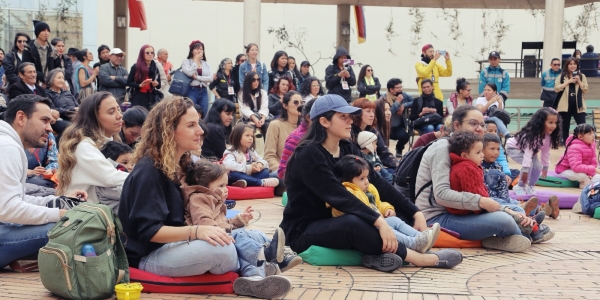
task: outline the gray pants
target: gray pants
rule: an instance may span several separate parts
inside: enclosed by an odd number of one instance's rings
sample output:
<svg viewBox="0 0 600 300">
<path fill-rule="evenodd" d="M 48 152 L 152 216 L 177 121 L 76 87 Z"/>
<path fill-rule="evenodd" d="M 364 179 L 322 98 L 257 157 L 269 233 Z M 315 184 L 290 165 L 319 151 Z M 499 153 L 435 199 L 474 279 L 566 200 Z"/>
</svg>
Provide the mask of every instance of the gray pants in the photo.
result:
<svg viewBox="0 0 600 300">
<path fill-rule="evenodd" d="M 532 158 L 532 163 L 530 168 L 521 168 L 521 173 L 529 173 L 528 181 L 528 185 L 533 187 L 536 183 L 540 177 L 542 169 L 542 165 L 538 157 L 538 154 L 534 154 Z M 519 149 L 507 147 L 506 151 L 509 157 L 521 165 L 523 161 L 523 156 L 524 152 Z M 522 176 L 518 184 L 525 187 L 526 183 L 522 182 Z"/>
</svg>

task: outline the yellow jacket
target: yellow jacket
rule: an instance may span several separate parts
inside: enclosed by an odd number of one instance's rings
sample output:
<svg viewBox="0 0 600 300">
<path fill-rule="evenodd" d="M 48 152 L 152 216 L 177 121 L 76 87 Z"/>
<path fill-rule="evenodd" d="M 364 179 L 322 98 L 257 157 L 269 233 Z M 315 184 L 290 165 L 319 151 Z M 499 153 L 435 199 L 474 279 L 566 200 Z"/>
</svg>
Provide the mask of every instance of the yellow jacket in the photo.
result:
<svg viewBox="0 0 600 300">
<path fill-rule="evenodd" d="M 444 67 L 436 62 L 438 61 L 432 59 L 430 63 L 426 64 L 422 61 L 420 61 L 415 64 L 418 80 L 419 95 L 422 93 L 421 88 L 421 82 L 426 78 L 432 79 L 434 83 L 433 84 L 433 88 L 435 97 L 443 102 L 444 97 L 442 92 L 439 86 L 439 77 L 448 77 L 452 76 L 452 65 L 451 60 L 446 60 L 446 67 Z"/>
<path fill-rule="evenodd" d="M 352 183 L 348 182 L 341 183 L 346 187 L 348 191 L 354 195 L 362 202 L 366 205 L 370 207 L 369 199 L 365 193 L 359 187 Z M 380 199 L 379 194 L 376 188 L 371 184 L 369 184 L 368 191 L 374 195 L 377 207 L 380 212 L 383 216 L 388 209 L 394 210 L 394 207 L 390 204 L 386 202 L 381 202 Z M 339 211 L 332 207 L 332 213 L 333 217 L 338 217 L 345 214 L 343 212 Z M 328 208 L 331 205 L 327 204 Z"/>
</svg>

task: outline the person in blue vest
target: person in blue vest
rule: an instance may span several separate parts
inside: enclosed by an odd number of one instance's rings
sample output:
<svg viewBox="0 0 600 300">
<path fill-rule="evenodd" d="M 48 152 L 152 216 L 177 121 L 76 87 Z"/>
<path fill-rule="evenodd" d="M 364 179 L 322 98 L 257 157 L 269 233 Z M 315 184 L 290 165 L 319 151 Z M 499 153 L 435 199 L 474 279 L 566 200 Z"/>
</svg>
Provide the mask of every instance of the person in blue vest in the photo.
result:
<svg viewBox="0 0 600 300">
<path fill-rule="evenodd" d="M 488 57 L 489 66 L 485 68 L 480 72 L 479 89 L 479 94 L 482 94 L 487 83 L 491 82 L 495 83 L 498 88 L 498 91 L 505 103 L 508 98 L 508 94 L 510 93 L 510 78 L 508 72 L 500 67 L 499 64 L 501 59 L 499 51 L 491 51 Z"/>
<path fill-rule="evenodd" d="M 597 77 L 598 75 L 599 58 L 600 58 L 599 54 L 594 52 L 594 45 L 589 45 L 585 47 L 587 52 L 581 55 L 580 65 L 580 69 L 583 74 L 587 77 Z"/>
<path fill-rule="evenodd" d="M 543 72 L 541 78 L 541 85 L 542 89 L 540 98 L 543 102 L 543 107 L 552 107 L 556 98 L 557 94 L 554 90 L 554 87 L 556 79 L 561 73 L 561 68 L 560 70 L 561 62 L 559 58 L 553 58 L 550 63 L 551 68 Z"/>
</svg>

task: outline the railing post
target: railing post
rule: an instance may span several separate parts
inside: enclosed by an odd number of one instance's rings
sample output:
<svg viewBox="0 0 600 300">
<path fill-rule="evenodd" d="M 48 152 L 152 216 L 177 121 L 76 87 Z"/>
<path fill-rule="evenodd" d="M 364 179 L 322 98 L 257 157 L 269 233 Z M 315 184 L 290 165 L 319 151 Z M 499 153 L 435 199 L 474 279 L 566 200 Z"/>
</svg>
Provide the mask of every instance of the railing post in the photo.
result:
<svg viewBox="0 0 600 300">
<path fill-rule="evenodd" d="M 520 107 L 517 107 L 517 130 L 518 132 L 521 128 L 521 111 Z"/>
</svg>

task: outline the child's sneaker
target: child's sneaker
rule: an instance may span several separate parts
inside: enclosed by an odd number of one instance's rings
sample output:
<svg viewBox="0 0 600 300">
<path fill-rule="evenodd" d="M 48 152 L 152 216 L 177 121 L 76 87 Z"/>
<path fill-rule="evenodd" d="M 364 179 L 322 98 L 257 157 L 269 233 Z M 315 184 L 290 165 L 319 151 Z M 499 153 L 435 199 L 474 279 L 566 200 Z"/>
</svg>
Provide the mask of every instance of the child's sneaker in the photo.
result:
<svg viewBox="0 0 600 300">
<path fill-rule="evenodd" d="M 244 180 L 238 180 L 234 182 L 230 185 L 233 186 L 243 188 L 247 187 L 247 182 Z"/>
<path fill-rule="evenodd" d="M 582 207 L 580 201 L 578 200 L 574 205 L 572 208 L 572 211 L 573 213 L 582 214 Z"/>
<path fill-rule="evenodd" d="M 294 252 L 286 249 L 285 251 L 283 260 L 279 263 L 278 262 L 278 266 L 281 271 L 281 272 L 285 272 L 298 265 L 302 263 L 303 259 Z"/>
<path fill-rule="evenodd" d="M 524 209 L 526 217 L 527 216 L 529 216 L 533 210 L 534 210 L 537 208 L 539 201 L 537 197 L 533 196 L 528 200 L 520 204 L 520 206 Z"/>
<path fill-rule="evenodd" d="M 556 233 L 552 230 L 546 225 L 539 225 L 537 231 L 533 232 L 532 232 L 531 236 L 532 240 L 532 244 L 536 244 L 540 243 L 545 242 L 553 238 L 555 234 Z"/>
<path fill-rule="evenodd" d="M 525 189 L 527 195 L 531 195 L 536 196 L 536 191 L 535 193 L 534 187 L 527 185 L 526 184 Z"/>
<path fill-rule="evenodd" d="M 265 273 L 265 277 L 271 276 L 273 275 L 277 275 L 281 274 L 281 271 L 277 263 L 266 262 L 264 263 Z"/>
<path fill-rule="evenodd" d="M 234 208 L 236 205 L 236 201 L 234 200 L 225 200 L 225 204 L 227 209 L 229 210 Z"/>
<path fill-rule="evenodd" d="M 513 188 L 513 190 L 517 196 L 523 196 L 527 194 L 525 187 L 521 186 L 517 184 Z"/>
<path fill-rule="evenodd" d="M 415 251 L 422 253 L 429 251 L 433 246 L 439 235 L 440 229 L 440 225 L 437 223 L 433 223 L 432 227 L 422 232 L 419 236 L 415 237 Z"/>
<path fill-rule="evenodd" d="M 546 215 L 549 216 L 554 219 L 557 219 L 560 213 L 559 202 L 559 200 L 557 196 L 553 195 L 549 198 L 549 201 L 546 206 L 545 211 Z"/>
<path fill-rule="evenodd" d="M 546 215 L 544 211 L 539 211 L 538 213 L 533 216 L 533 218 L 539 226 L 540 225 L 541 225 L 544 220 Z"/>
<path fill-rule="evenodd" d="M 279 226 L 275 231 L 275 232 L 270 243 L 266 246 L 264 250 L 265 258 L 267 262 L 280 263 L 284 260 L 285 240 L 285 235 L 282 229 Z"/>
<path fill-rule="evenodd" d="M 523 217 L 515 212 L 506 207 L 507 206 L 503 207 L 502 211 L 510 215 L 514 220 L 520 229 L 523 235 L 528 236 L 530 236 L 532 232 L 533 228 L 532 226 L 524 226 L 520 223 L 523 221 Z"/>
<path fill-rule="evenodd" d="M 262 180 L 262 186 L 265 187 L 276 187 L 278 184 L 279 186 L 279 179 L 277 178 L 267 178 Z"/>
</svg>

